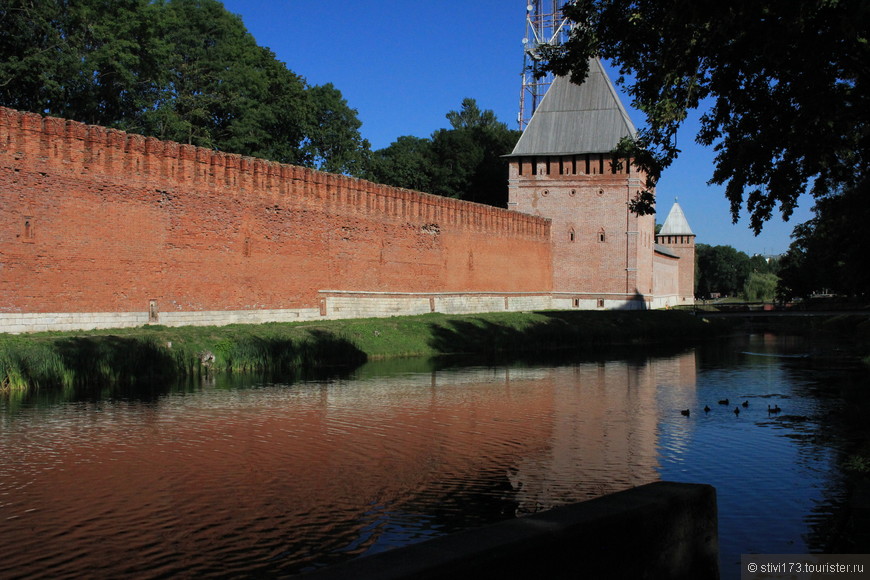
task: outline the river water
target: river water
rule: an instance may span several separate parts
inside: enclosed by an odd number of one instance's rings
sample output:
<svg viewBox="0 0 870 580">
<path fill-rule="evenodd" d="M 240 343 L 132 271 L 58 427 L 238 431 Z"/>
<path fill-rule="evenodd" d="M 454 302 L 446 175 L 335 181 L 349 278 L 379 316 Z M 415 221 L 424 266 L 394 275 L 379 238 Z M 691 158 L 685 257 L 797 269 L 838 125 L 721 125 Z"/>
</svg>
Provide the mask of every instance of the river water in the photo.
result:
<svg viewBox="0 0 870 580">
<path fill-rule="evenodd" d="M 366 365 L 347 376 L 282 384 L 247 380 L 233 384 L 211 383 L 133 397 L 95 397 L 67 400 L 0 401 L 0 578 L 134 578 L 279 577 L 490 522 L 523 515 L 658 480 L 711 483 L 718 489 L 722 578 L 738 578 L 740 553 L 803 553 L 823 550 L 828 523 L 842 498 L 842 476 L 837 465 L 842 442 L 826 422 L 837 405 L 836 386 L 849 378 L 836 369 L 823 369 L 798 356 L 818 348 L 797 339 L 757 334 L 677 353 L 598 356 L 569 363 L 447 367 L 419 359 Z M 783 409 L 770 415 L 768 405 Z"/>
</svg>

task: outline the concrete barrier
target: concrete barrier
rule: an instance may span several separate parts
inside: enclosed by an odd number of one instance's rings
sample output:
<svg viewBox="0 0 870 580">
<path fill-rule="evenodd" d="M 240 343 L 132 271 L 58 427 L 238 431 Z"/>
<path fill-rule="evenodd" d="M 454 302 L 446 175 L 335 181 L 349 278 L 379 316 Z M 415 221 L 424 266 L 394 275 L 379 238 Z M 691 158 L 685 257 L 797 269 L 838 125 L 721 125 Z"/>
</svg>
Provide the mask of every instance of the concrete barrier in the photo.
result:
<svg viewBox="0 0 870 580">
<path fill-rule="evenodd" d="M 331 580 L 340 579 L 373 580 L 477 578 L 606 579 L 700 579 L 719 579 L 717 513 L 715 489 L 709 485 L 657 482 L 599 498 L 438 538 L 410 546 L 360 558 L 302 575 L 307 580 Z"/>
</svg>

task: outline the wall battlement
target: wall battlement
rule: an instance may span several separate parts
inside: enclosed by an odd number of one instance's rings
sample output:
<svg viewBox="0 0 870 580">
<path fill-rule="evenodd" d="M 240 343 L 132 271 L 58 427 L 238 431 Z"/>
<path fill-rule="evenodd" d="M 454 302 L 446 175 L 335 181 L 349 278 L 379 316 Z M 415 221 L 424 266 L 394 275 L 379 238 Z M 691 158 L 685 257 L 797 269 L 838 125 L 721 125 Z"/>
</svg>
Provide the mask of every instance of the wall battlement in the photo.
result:
<svg viewBox="0 0 870 580">
<path fill-rule="evenodd" d="M 377 184 L 368 181 L 171 142 L 92 125 L 0 108 L 0 272 L 0 332 L 105 327 L 115 324 L 217 324 L 244 321 L 297 320 L 321 317 L 380 316 L 426 311 L 476 311 L 547 306 L 552 286 L 550 220 L 501 209 Z M 384 293 L 401 293 L 386 299 Z"/>
<path fill-rule="evenodd" d="M 265 200 L 293 199 L 302 203 L 323 204 L 338 211 L 351 208 L 363 214 L 376 214 L 382 218 L 428 220 L 438 224 L 538 239 L 549 238 L 549 220 L 494 207 L 378 184 L 361 179 L 168 141 L 125 132 L 114 129 L 0 107 L 0 152 L 20 160 L 27 157 L 56 171 L 84 176 L 123 176 L 127 179 L 155 185 L 186 188 L 232 190 L 236 195 L 257 196 Z"/>
</svg>

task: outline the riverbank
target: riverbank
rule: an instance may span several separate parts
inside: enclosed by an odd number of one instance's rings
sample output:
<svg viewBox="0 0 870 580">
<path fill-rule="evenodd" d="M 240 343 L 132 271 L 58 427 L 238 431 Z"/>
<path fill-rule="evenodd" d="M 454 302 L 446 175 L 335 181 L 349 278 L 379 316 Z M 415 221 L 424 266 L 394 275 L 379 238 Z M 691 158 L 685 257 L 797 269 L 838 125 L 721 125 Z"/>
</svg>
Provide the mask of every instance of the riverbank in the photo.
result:
<svg viewBox="0 0 870 580">
<path fill-rule="evenodd" d="M 0 335 L 0 392 L 24 392 L 35 389 L 65 389 L 83 385 L 131 385 L 218 373 L 254 372 L 280 376 L 306 369 L 343 366 L 352 368 L 370 359 L 411 356 L 528 354 L 593 348 L 611 345 L 692 343 L 728 332 L 728 323 L 714 323 L 681 311 L 553 311 L 549 312 L 496 313 L 459 316 L 438 314 L 369 319 L 336 320 L 313 323 L 278 323 L 213 327 L 177 327 L 147 326 L 138 328 L 67 333 L 43 333 L 24 335 Z"/>
</svg>

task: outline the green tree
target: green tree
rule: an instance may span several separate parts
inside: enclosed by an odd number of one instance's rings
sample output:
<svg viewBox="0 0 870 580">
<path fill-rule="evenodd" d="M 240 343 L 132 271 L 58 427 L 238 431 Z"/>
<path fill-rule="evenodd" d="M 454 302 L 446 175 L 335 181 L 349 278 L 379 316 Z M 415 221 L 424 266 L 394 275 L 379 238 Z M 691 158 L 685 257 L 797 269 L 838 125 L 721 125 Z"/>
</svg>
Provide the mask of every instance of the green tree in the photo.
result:
<svg viewBox="0 0 870 580">
<path fill-rule="evenodd" d="M 726 2 L 699 2 L 692 0 L 575 0 L 564 7 L 565 15 L 576 23 L 568 43 L 546 51 L 550 68 L 560 75 L 570 74 L 576 83 L 586 78 L 589 57 L 604 57 L 618 66 L 634 105 L 646 115 L 647 127 L 641 130 L 636 142 L 623 142 L 621 154 L 632 154 L 648 171 L 651 186 L 679 153 L 675 135 L 691 109 L 704 110 L 696 140 L 718 152 L 711 183 L 724 184 L 735 220 L 744 204 L 749 210 L 751 227 L 757 234 L 778 204 L 784 218 L 790 217 L 799 195 L 808 190 L 818 198 L 841 188 L 868 191 L 868 168 L 870 164 L 870 41 L 870 4 L 864 0 L 737 0 Z M 640 212 L 649 211 L 649 194 L 634 208 Z"/>
<path fill-rule="evenodd" d="M 173 48 L 173 57 L 167 64 L 172 73 L 171 83 L 165 89 L 166 98 L 159 105 L 151 119 L 157 121 L 150 131 L 158 137 L 201 146 L 248 152 L 241 136 L 254 130 L 255 122 L 245 115 L 262 96 L 265 88 L 265 79 L 262 73 L 259 49 L 239 18 L 225 11 L 222 5 L 212 0 L 172 0 L 165 5 L 170 22 L 170 38 Z"/>
<path fill-rule="evenodd" d="M 304 163 L 304 157 L 300 150 L 307 131 L 311 96 L 307 94 L 304 80 L 287 69 L 270 50 L 260 47 L 244 26 L 240 18 L 228 12 L 216 0 L 172 0 L 165 5 L 170 31 L 168 38 L 173 48 L 172 57 L 165 63 L 172 74 L 170 83 L 164 87 L 163 98 L 154 109 L 142 112 L 145 132 L 162 138 L 290 163 Z"/>
<path fill-rule="evenodd" d="M 484 160 L 484 144 L 478 140 L 478 134 L 474 129 L 463 128 L 459 129 L 440 129 L 432 135 L 431 157 L 432 163 L 431 169 L 432 193 L 439 195 L 461 199 L 468 199 L 474 196 L 471 186 L 475 173 Z"/>
<path fill-rule="evenodd" d="M 474 128 L 499 128 L 504 125 L 497 121 L 495 113 L 491 110 L 480 110 L 475 99 L 471 98 L 463 98 L 460 111 L 451 111 L 447 113 L 446 117 L 454 130 Z"/>
<path fill-rule="evenodd" d="M 743 290 L 745 282 L 751 271 L 749 255 L 738 251 L 731 246 L 696 244 L 696 291 L 699 296 L 708 296 L 713 293 L 734 296 Z"/>
<path fill-rule="evenodd" d="M 430 170 L 431 162 L 431 140 L 412 136 L 402 136 L 387 147 L 373 152 L 368 174 L 368 178 L 380 183 L 388 184 L 418 191 L 428 192 L 432 191 Z"/>
<path fill-rule="evenodd" d="M 751 272 L 747 277 L 743 286 L 743 295 L 746 301 L 753 302 L 759 302 L 761 301 L 770 302 L 774 300 L 776 296 L 777 285 L 779 279 L 775 274 L 769 273 Z"/>
<path fill-rule="evenodd" d="M 129 129 L 137 129 L 140 112 L 155 106 L 170 75 L 166 62 L 172 51 L 164 36 L 168 29 L 165 14 L 160 5 L 144 0 L 81 0 L 77 2 L 10 0 L 0 0 L 0 104 L 14 108 Z"/>
<path fill-rule="evenodd" d="M 781 261 L 780 279 L 776 291 L 777 300 L 784 302 L 790 301 L 796 298 L 805 298 L 810 296 L 818 286 L 814 270 L 809 267 L 805 247 L 795 239 Z M 797 226 L 793 232 L 797 233 L 801 226 Z"/>
<path fill-rule="evenodd" d="M 63 101 L 64 88 L 61 80 L 68 76 L 64 69 L 70 66 L 70 58 L 66 45 L 63 29 L 70 25 L 62 20 L 61 6 L 51 3 L 36 3 L 23 0 L 0 0 L 0 98 L 0 102 L 6 106 L 24 110 L 46 111 Z"/>
<path fill-rule="evenodd" d="M 334 86 L 309 87 L 303 79 L 289 70 L 268 48 L 259 47 L 238 16 L 231 14 L 216 0 L 41 0 L 0 0 L 0 105 L 109 126 L 156 137 L 360 176 L 368 159 L 368 144 L 359 135 L 360 121 Z"/>
<path fill-rule="evenodd" d="M 334 173 L 346 173 L 357 176 L 364 175 L 370 154 L 370 145 L 358 132 L 362 124 L 357 117 L 357 110 L 350 108 L 340 91 L 330 83 L 320 86 L 308 88 L 309 110 L 306 127 L 306 137 L 302 149 L 306 165 Z"/>
<path fill-rule="evenodd" d="M 445 115 L 452 127 L 437 130 L 428 141 L 411 137 L 402 137 L 387 148 L 375 152 L 371 170 L 372 179 L 397 186 L 413 188 L 439 195 L 502 207 L 507 204 L 507 164 L 502 157 L 512 150 L 520 136 L 520 132 L 509 130 L 505 124 L 498 121 L 493 111 L 479 109 L 475 99 L 465 98 L 459 111 L 450 111 Z"/>
<path fill-rule="evenodd" d="M 309 116 L 311 95 L 307 90 L 303 79 L 288 69 L 284 63 L 277 60 L 269 49 L 261 48 L 263 72 L 266 79 L 266 85 L 257 110 L 249 112 L 257 117 L 258 139 L 248 141 L 251 155 L 285 163 L 304 165 L 306 160 L 302 148 L 302 144 L 310 130 Z"/>
<path fill-rule="evenodd" d="M 506 208 L 507 200 L 507 163 L 500 157 L 511 151 L 520 136 L 519 132 L 508 129 L 506 125 L 498 121 L 492 110 L 480 110 L 475 99 L 464 98 L 459 111 L 449 111 L 446 116 L 451 125 L 451 129 L 441 129 L 432 135 L 432 193 Z"/>
<path fill-rule="evenodd" d="M 775 257 L 768 257 L 757 254 L 749 257 L 749 268 L 751 272 L 762 274 L 777 274 L 779 267 L 779 259 Z"/>
</svg>

